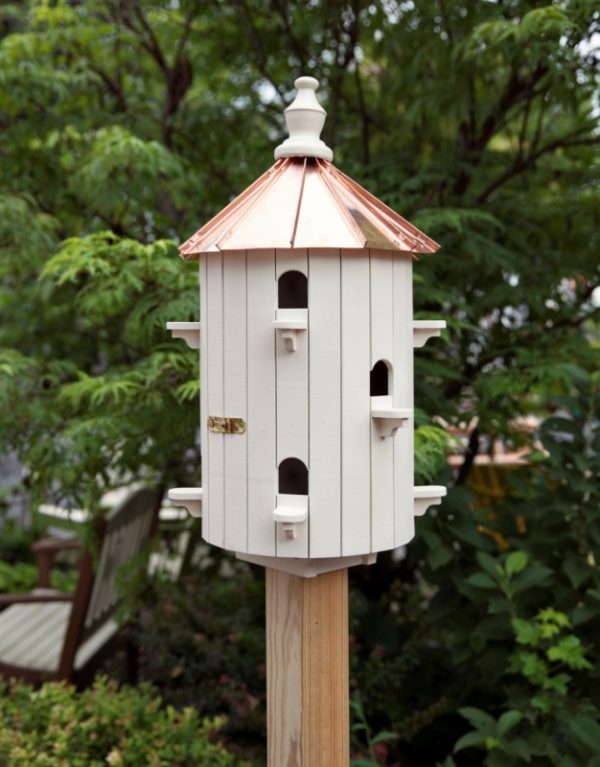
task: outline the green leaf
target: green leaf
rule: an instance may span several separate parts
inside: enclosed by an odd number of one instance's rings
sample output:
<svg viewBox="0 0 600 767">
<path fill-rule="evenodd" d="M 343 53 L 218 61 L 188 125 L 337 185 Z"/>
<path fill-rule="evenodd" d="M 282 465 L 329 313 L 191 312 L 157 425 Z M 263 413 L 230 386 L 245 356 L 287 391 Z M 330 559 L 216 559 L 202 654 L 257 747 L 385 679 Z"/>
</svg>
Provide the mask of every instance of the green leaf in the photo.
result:
<svg viewBox="0 0 600 767">
<path fill-rule="evenodd" d="M 494 734 L 496 730 L 496 724 L 495 719 L 484 711 L 483 710 L 471 707 L 465 707 L 458 710 L 459 714 L 470 722 L 470 724 L 478 729 L 482 733 L 488 735 Z"/>
<path fill-rule="evenodd" d="M 513 618 L 511 622 L 518 643 L 531 646 L 536 646 L 539 642 L 541 638 L 541 629 L 536 623 L 519 618 Z"/>
<path fill-rule="evenodd" d="M 456 743 L 453 749 L 453 753 L 457 753 L 462 750 L 469 747 L 473 747 L 485 749 L 486 747 L 486 736 L 479 732 L 470 732 L 461 737 Z"/>
<path fill-rule="evenodd" d="M 442 567 L 452 560 L 453 556 L 453 551 L 451 547 L 441 543 L 434 548 L 429 550 L 427 554 L 427 562 L 434 571 Z"/>
<path fill-rule="evenodd" d="M 486 573 L 475 573 L 465 578 L 465 583 L 483 589 L 498 589 L 498 583 Z"/>
<path fill-rule="evenodd" d="M 578 637 L 572 635 L 561 638 L 556 646 L 550 647 L 547 651 L 547 657 L 552 661 L 560 661 L 566 664 L 569 668 L 576 669 L 588 669 L 592 668 L 592 664 L 585 658 L 585 652 Z"/>
<path fill-rule="evenodd" d="M 572 734 L 578 739 L 580 743 L 589 748 L 596 753 L 600 748 L 600 725 L 598 721 L 587 715 L 581 714 L 567 718 L 566 723 L 567 727 Z"/>
<path fill-rule="evenodd" d="M 396 740 L 399 738 L 399 734 L 389 731 L 382 731 L 377 734 L 371 741 L 371 745 L 375 745 L 379 743 L 387 742 L 392 740 Z"/>
<path fill-rule="evenodd" d="M 514 594 L 518 594 L 533 588 L 538 587 L 547 586 L 550 582 L 553 572 L 551 569 L 542 565 L 533 565 L 517 575 L 512 582 L 512 586 Z"/>
<path fill-rule="evenodd" d="M 516 551 L 511 553 L 510 553 L 505 562 L 505 569 L 508 576 L 511 577 L 519 573 L 524 570 L 528 563 L 528 554 L 522 551 Z"/>
<path fill-rule="evenodd" d="M 498 720 L 497 727 L 497 734 L 499 738 L 503 738 L 508 732 L 521 722 L 524 716 L 522 712 L 515 710 L 510 710 L 503 713 Z"/>
</svg>

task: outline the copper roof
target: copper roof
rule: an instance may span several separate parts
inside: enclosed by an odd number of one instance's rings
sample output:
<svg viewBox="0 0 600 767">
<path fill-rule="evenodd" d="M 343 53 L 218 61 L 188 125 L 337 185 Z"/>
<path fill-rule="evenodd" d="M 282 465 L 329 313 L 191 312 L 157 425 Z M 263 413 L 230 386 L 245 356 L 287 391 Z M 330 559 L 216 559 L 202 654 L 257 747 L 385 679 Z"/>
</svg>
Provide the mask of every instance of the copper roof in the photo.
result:
<svg viewBox="0 0 600 767">
<path fill-rule="evenodd" d="M 201 253 L 232 250 L 253 250 L 277 248 L 333 248 L 356 249 L 375 248 L 406 252 L 417 255 L 436 252 L 439 245 L 339 170 L 330 162 L 317 157 L 285 157 L 280 159 L 251 185 L 180 247 L 180 254 L 188 260 Z"/>
</svg>

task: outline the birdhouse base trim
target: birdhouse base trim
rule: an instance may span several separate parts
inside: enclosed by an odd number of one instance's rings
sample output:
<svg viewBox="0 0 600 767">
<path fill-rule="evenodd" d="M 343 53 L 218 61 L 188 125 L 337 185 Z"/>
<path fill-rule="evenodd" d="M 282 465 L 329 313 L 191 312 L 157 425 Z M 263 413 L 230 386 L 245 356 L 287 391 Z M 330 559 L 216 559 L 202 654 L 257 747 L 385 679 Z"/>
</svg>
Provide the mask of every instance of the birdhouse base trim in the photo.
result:
<svg viewBox="0 0 600 767">
<path fill-rule="evenodd" d="M 199 349 L 200 345 L 200 322 L 188 322 L 170 321 L 166 323 L 166 328 L 170 331 L 173 338 L 183 339 L 190 348 L 195 349 Z"/>
<path fill-rule="evenodd" d="M 236 553 L 236 557 L 243 561 L 306 578 L 311 578 L 321 574 L 335 571 L 358 565 L 370 565 L 375 563 L 378 554 L 360 555 L 330 558 L 303 559 L 283 558 Z"/>
<path fill-rule="evenodd" d="M 439 337 L 442 330 L 446 328 L 446 322 L 442 320 L 413 320 L 413 348 L 420 348 L 424 346 L 430 338 Z"/>
<path fill-rule="evenodd" d="M 192 516 L 197 517 L 202 517 L 202 488 L 195 488 L 184 487 L 180 488 L 173 488 L 168 491 L 168 498 L 177 506 L 182 506 L 187 509 Z"/>
<path fill-rule="evenodd" d="M 443 497 L 447 496 L 447 488 L 443 486 L 415 486 L 413 490 L 414 504 L 414 512 L 415 516 L 423 516 L 430 506 L 437 505 L 441 503 Z"/>
</svg>

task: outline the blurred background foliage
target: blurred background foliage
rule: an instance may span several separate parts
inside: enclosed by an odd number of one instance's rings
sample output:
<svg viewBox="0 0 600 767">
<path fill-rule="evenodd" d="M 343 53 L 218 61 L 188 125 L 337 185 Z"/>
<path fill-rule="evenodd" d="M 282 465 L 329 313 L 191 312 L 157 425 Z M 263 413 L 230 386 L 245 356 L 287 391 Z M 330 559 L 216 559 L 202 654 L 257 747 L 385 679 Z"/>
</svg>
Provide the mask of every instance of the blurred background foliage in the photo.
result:
<svg viewBox="0 0 600 767">
<path fill-rule="evenodd" d="M 283 137 L 282 110 L 293 96 L 293 78 L 304 73 L 319 77 L 328 117 L 323 137 L 334 150 L 337 165 L 444 245 L 438 254 L 415 265 L 415 316 L 447 318 L 449 331 L 416 355 L 418 479 L 451 485 L 445 505 L 419 521 L 417 537 L 406 551 L 380 557 L 377 565 L 352 572 L 353 673 L 356 763 L 399 765 L 548 765 L 598 767 L 600 748 L 599 652 L 600 582 L 597 561 L 600 540 L 599 331 L 598 43 L 600 12 L 590 0 L 405 1 L 191 0 L 32 0 L 2 3 L 0 18 L 0 453 L 16 455 L 25 467 L 24 481 L 10 491 L 28 503 L 68 501 L 95 511 L 106 489 L 141 478 L 164 486 L 201 484 L 197 423 L 198 370 L 194 354 L 164 331 L 165 321 L 198 319 L 196 266 L 179 261 L 176 246 L 270 165 L 273 148 Z M 244 567 L 221 579 L 228 558 L 216 552 L 212 564 L 180 585 L 145 583 L 138 631 L 148 674 L 168 700 L 196 705 L 203 715 L 228 712 L 230 742 L 245 745 L 259 762 L 264 712 L 261 573 Z M 538 445 L 493 509 L 481 504 L 469 484 L 476 458 L 495 440 L 532 447 Z M 447 441 L 435 417 L 454 427 L 473 426 L 462 465 L 454 474 L 444 464 Z M 542 425 L 535 435 L 516 427 L 520 419 L 533 416 Z M 24 543 L 12 527 L 6 540 Z"/>
</svg>

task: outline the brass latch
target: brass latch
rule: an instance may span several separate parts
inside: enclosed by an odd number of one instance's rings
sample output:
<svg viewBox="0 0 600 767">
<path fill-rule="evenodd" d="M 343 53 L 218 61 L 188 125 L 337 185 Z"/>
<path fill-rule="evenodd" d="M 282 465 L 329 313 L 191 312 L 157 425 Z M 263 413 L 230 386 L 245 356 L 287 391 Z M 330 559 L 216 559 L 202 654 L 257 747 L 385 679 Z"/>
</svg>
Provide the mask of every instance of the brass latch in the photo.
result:
<svg viewBox="0 0 600 767">
<path fill-rule="evenodd" d="M 232 434 L 243 434 L 246 430 L 246 424 L 243 418 L 225 417 L 209 416 L 207 420 L 208 430 L 215 433 Z"/>
</svg>

